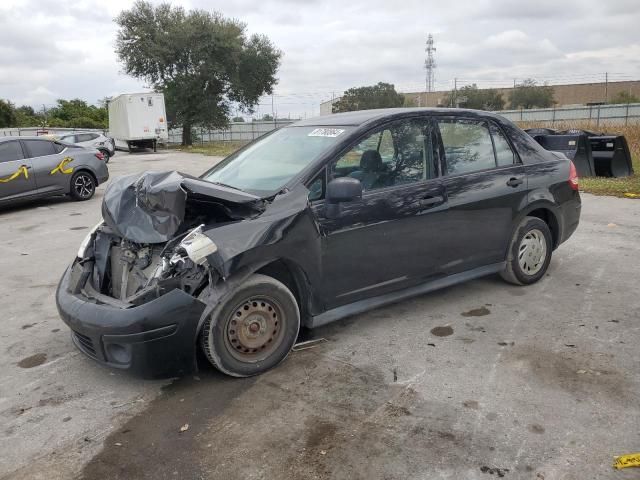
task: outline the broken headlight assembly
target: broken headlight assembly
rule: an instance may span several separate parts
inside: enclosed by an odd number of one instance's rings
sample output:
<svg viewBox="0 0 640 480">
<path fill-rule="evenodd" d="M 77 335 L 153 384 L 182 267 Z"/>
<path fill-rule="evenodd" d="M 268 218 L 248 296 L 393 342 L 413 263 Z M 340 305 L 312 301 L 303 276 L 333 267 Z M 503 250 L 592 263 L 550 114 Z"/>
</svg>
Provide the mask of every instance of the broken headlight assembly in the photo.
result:
<svg viewBox="0 0 640 480">
<path fill-rule="evenodd" d="M 81 259 L 85 258 L 86 251 L 90 244 L 95 233 L 105 222 L 101 219 L 99 223 L 98 223 L 93 227 L 91 229 L 85 237 L 81 243 L 78 250 L 77 255 L 78 258 Z"/>
</svg>

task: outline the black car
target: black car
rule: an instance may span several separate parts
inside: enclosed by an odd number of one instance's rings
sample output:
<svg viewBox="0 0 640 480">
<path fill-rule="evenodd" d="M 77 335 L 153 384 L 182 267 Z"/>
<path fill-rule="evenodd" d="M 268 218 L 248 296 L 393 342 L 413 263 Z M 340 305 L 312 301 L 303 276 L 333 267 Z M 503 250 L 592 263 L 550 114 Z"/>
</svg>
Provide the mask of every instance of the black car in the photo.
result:
<svg viewBox="0 0 640 480">
<path fill-rule="evenodd" d="M 103 201 L 103 222 L 88 235 L 57 288 L 57 305 L 77 347 L 98 362 L 149 376 L 172 375 L 194 369 L 198 345 L 215 367 L 234 377 L 259 374 L 283 361 L 296 341 L 300 326 L 312 328 L 398 300 L 497 272 L 508 282 L 524 286 L 542 279 L 555 249 L 578 227 L 581 205 L 575 168 L 565 156 L 545 150 L 512 122 L 491 113 L 456 109 L 388 109 L 344 113 L 302 121 L 265 135 L 214 166 L 198 178 L 174 172 L 139 174 L 118 179 L 108 188 Z"/>
</svg>

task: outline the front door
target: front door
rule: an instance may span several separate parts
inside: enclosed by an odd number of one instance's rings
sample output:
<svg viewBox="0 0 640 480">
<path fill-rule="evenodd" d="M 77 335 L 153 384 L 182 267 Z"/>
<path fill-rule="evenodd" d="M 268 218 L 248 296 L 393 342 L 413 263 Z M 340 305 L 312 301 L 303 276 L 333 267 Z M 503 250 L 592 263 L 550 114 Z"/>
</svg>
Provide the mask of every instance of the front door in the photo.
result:
<svg viewBox="0 0 640 480">
<path fill-rule="evenodd" d="M 323 199 L 311 202 L 323 236 L 322 260 L 323 284 L 321 295 L 328 309 L 417 284 L 440 274 L 439 250 L 444 243 L 438 227 L 439 221 L 446 215 L 447 194 L 438 175 L 439 170 L 434 149 L 435 136 L 431 122 L 426 117 L 393 122 L 366 134 L 358 143 L 327 166 L 327 180 L 342 176 L 357 178 L 363 185 L 363 199 L 341 204 L 337 218 L 327 218 Z"/>
<path fill-rule="evenodd" d="M 483 120 L 460 117 L 444 117 L 437 120 L 444 152 L 445 170 L 443 181 L 446 186 L 449 202 L 448 228 L 457 231 L 458 235 L 451 235 L 448 248 L 442 252 L 446 259 L 445 271 L 450 274 L 504 261 L 514 221 L 527 196 L 527 185 L 524 168 L 506 136 L 497 124 L 490 120 Z"/>
<path fill-rule="evenodd" d="M 21 145 L 18 140 L 11 140 L 0 142 L 0 201 L 13 199 L 34 194 L 36 190 L 36 186 L 30 161 L 26 159 L 23 153 Z"/>
</svg>

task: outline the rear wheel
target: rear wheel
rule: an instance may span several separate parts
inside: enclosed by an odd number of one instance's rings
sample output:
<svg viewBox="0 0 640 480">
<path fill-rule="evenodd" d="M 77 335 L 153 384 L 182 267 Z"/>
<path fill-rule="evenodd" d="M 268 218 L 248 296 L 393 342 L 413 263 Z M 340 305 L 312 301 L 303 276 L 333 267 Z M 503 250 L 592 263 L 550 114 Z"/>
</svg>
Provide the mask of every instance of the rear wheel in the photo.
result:
<svg viewBox="0 0 640 480">
<path fill-rule="evenodd" d="M 205 322 L 201 334 L 201 345 L 208 359 L 217 369 L 231 376 L 246 377 L 262 373 L 280 363 L 286 357 L 296 341 L 300 325 L 300 316 L 296 299 L 285 285 L 271 277 L 258 274 L 254 274 L 223 302 L 214 309 Z"/>
<path fill-rule="evenodd" d="M 79 171 L 72 174 L 70 185 L 70 194 L 73 199 L 79 201 L 83 201 L 88 200 L 93 197 L 96 187 L 96 182 L 93 176 L 88 171 Z"/>
<path fill-rule="evenodd" d="M 509 249 L 506 268 L 501 274 L 502 278 L 508 282 L 518 285 L 526 285 L 534 283 L 544 276 L 550 263 L 553 246 L 551 233 L 547 224 L 539 218 L 533 217 L 525 217 L 519 225 L 514 234 Z"/>
</svg>

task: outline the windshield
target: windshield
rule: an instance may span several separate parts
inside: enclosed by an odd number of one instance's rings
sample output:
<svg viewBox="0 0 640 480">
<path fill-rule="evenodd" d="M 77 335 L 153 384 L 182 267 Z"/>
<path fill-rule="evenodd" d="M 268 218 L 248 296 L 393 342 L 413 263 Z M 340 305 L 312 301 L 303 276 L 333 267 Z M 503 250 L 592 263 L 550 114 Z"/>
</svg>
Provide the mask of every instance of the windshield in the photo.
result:
<svg viewBox="0 0 640 480">
<path fill-rule="evenodd" d="M 279 129 L 259 140 L 247 148 L 228 157 L 203 175 L 203 179 L 260 195 L 265 195 L 276 192 L 323 153 L 345 137 L 351 127 L 335 127 L 327 128 L 310 126 L 312 127 L 287 127 Z"/>
</svg>

